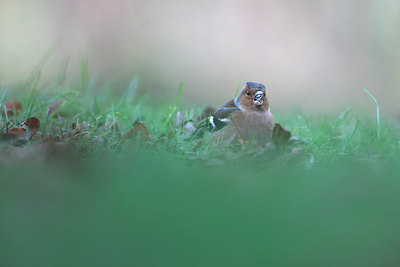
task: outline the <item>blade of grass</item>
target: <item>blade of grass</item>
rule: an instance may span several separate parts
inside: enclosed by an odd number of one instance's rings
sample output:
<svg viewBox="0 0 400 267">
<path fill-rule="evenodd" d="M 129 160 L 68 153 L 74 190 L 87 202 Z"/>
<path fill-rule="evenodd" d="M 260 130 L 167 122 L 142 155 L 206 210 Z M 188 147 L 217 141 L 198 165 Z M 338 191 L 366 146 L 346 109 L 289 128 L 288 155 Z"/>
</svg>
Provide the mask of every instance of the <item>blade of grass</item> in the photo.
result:
<svg viewBox="0 0 400 267">
<path fill-rule="evenodd" d="M 379 105 L 377 101 L 373 95 L 365 88 L 362 89 L 372 98 L 376 105 L 377 121 L 377 132 L 378 140 L 380 140 L 380 116 Z"/>
<path fill-rule="evenodd" d="M 37 74 L 36 79 L 35 79 L 33 87 L 28 99 L 28 108 L 26 112 L 26 117 L 30 117 L 31 116 L 35 101 L 35 99 L 37 92 L 37 86 L 40 80 L 41 76 L 41 71 L 38 71 Z"/>
<path fill-rule="evenodd" d="M 65 57 L 61 65 L 61 70 L 60 68 L 59 74 L 57 78 L 57 83 L 58 87 L 63 86 L 66 80 L 67 76 L 67 72 L 69 64 L 69 56 Z"/>
<path fill-rule="evenodd" d="M 54 43 L 44 52 L 38 63 L 34 68 L 30 75 L 27 79 L 25 83 L 22 87 L 23 88 L 27 88 L 32 82 L 44 66 L 48 61 L 58 46 L 57 43 Z"/>
<path fill-rule="evenodd" d="M 139 82 L 139 77 L 136 75 L 135 75 L 130 82 L 126 91 L 125 91 L 123 99 L 120 102 L 119 106 L 121 106 L 123 104 L 128 105 L 132 105 L 135 98 L 136 93 L 138 88 Z"/>
<path fill-rule="evenodd" d="M 237 84 L 237 86 L 235 94 L 235 98 L 238 96 L 240 88 L 241 83 L 240 80 Z"/>
<path fill-rule="evenodd" d="M 81 63 L 81 88 L 82 92 L 85 92 L 88 86 L 89 81 L 88 78 L 88 65 L 87 60 L 82 60 Z"/>
<path fill-rule="evenodd" d="M 359 120 L 357 119 L 354 127 L 350 136 L 350 138 L 352 138 L 356 132 L 359 126 Z"/>
<path fill-rule="evenodd" d="M 7 123 L 8 121 L 9 123 L 9 119 L 7 113 L 7 109 L 5 104 L 3 104 L 4 111 L 4 115 Z"/>
<path fill-rule="evenodd" d="M 176 101 L 176 106 L 179 107 L 180 103 L 183 90 L 183 84 L 184 86 L 183 82 L 180 82 L 180 83 L 177 96 Z"/>
<path fill-rule="evenodd" d="M 0 102 L 1 103 L 5 103 L 6 96 L 7 94 L 7 90 L 5 90 L 2 95 Z"/>
<path fill-rule="evenodd" d="M 165 129 L 165 133 L 168 134 L 170 129 L 171 122 L 174 115 L 178 110 L 178 108 L 180 104 L 181 98 L 183 91 L 183 82 L 181 82 L 179 86 L 178 92 L 177 94 L 176 103 L 175 105 L 170 107 L 168 115 L 163 127 Z"/>
</svg>

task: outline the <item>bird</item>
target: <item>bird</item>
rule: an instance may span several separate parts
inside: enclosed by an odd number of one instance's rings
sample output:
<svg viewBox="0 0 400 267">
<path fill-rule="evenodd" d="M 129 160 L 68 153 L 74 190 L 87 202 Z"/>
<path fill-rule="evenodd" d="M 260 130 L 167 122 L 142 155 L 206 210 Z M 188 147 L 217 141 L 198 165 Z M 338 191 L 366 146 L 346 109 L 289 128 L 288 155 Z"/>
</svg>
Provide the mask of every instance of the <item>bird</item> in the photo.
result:
<svg viewBox="0 0 400 267">
<path fill-rule="evenodd" d="M 257 82 L 247 82 L 237 96 L 218 109 L 200 124 L 197 130 L 194 134 L 196 136 L 202 136 L 207 132 L 213 133 L 213 139 L 230 143 L 239 141 L 247 143 L 251 142 L 256 143 L 261 143 L 265 144 L 272 140 L 274 125 L 274 118 L 270 110 L 269 101 L 266 94 L 266 88 L 264 84 Z"/>
</svg>

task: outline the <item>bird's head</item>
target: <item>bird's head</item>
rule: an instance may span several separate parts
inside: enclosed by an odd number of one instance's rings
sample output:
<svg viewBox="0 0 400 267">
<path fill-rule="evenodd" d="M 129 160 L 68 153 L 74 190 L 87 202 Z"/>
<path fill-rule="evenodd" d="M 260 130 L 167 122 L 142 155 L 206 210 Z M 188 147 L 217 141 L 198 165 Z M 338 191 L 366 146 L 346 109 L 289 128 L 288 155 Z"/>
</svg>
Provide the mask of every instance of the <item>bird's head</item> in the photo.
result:
<svg viewBox="0 0 400 267">
<path fill-rule="evenodd" d="M 265 111 L 269 109 L 269 105 L 268 100 L 266 96 L 266 88 L 263 84 L 256 82 L 247 82 L 244 86 L 240 93 L 235 100 L 237 106 L 242 109 L 258 111 Z"/>
</svg>

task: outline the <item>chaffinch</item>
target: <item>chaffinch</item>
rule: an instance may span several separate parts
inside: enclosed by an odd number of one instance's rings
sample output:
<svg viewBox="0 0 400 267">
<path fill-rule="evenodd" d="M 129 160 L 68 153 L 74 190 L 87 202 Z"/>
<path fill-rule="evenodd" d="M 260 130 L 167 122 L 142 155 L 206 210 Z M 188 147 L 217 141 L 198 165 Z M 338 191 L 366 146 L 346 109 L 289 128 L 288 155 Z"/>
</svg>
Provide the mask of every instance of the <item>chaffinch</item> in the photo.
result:
<svg viewBox="0 0 400 267">
<path fill-rule="evenodd" d="M 272 137 L 274 125 L 274 121 L 272 113 L 270 111 L 269 103 L 266 94 L 266 89 L 263 84 L 256 82 L 247 82 L 244 86 L 239 95 L 234 99 L 228 102 L 223 106 L 217 110 L 203 122 L 195 135 L 203 134 L 206 130 L 215 131 L 219 131 L 215 134 L 215 138 L 230 142 L 241 141 L 249 142 L 266 143 L 270 141 Z"/>
</svg>

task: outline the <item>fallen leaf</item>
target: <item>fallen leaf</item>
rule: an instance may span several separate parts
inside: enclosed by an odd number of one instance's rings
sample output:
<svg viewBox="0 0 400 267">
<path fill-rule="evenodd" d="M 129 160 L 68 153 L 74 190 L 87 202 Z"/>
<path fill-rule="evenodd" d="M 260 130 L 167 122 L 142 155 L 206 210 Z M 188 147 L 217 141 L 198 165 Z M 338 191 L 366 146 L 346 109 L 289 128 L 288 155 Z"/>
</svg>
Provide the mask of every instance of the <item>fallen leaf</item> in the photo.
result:
<svg viewBox="0 0 400 267">
<path fill-rule="evenodd" d="M 150 139 L 149 133 L 147 128 L 144 123 L 136 122 L 132 125 L 135 127 L 131 129 L 131 130 L 124 134 L 124 140 L 129 139 L 134 139 L 140 136 L 140 139 L 145 141 L 149 141 Z"/>
<path fill-rule="evenodd" d="M 36 133 L 39 130 L 40 126 L 40 121 L 39 119 L 35 117 L 30 117 L 32 118 L 29 118 L 24 122 L 21 124 L 27 126 L 29 130 L 28 133 L 28 139 L 31 140 L 32 138 Z"/>
<path fill-rule="evenodd" d="M 185 138 L 188 138 L 192 136 L 196 130 L 196 129 L 192 121 L 187 121 L 189 122 L 186 122 L 183 129 L 183 133 Z"/>
<path fill-rule="evenodd" d="M 149 134 L 148 129 L 144 123 L 136 122 L 133 125 L 135 130 L 136 130 L 138 134 L 140 133 L 142 139 L 147 140 L 151 139 L 150 138 Z"/>
<path fill-rule="evenodd" d="M 278 123 L 276 123 L 274 127 L 273 132 L 272 141 L 277 145 L 284 145 L 288 143 L 290 138 L 291 138 L 291 132 L 280 124 Z"/>
<path fill-rule="evenodd" d="M 8 129 L 7 132 L 0 135 L 0 139 L 3 141 L 17 140 L 18 141 L 25 140 L 25 133 L 26 133 L 24 128 L 11 128 L 13 129 Z"/>
<path fill-rule="evenodd" d="M 19 111 L 21 110 L 21 105 L 14 99 L 12 99 L 8 101 L 5 105 L 7 109 L 9 109 Z"/>
<path fill-rule="evenodd" d="M 19 102 L 18 102 L 14 99 L 12 99 L 5 103 L 5 105 L 7 112 L 7 116 L 12 116 L 14 113 L 15 110 L 16 114 L 16 115 L 20 113 L 19 112 L 21 109 L 22 108 Z M 3 108 L 2 111 L 3 117 L 5 114 L 5 112 Z"/>
</svg>

